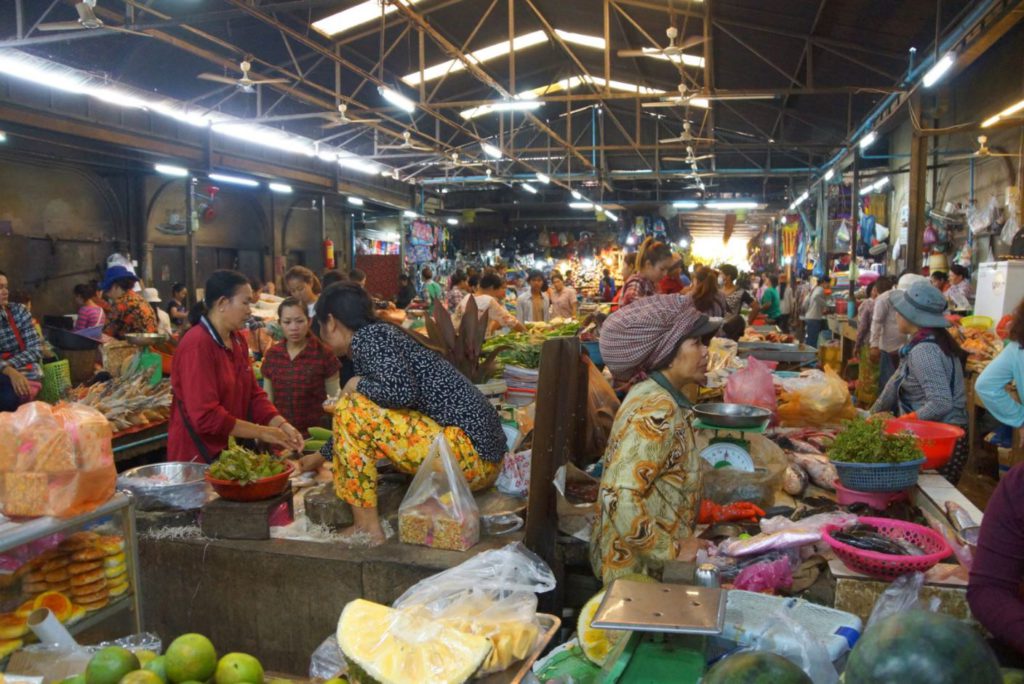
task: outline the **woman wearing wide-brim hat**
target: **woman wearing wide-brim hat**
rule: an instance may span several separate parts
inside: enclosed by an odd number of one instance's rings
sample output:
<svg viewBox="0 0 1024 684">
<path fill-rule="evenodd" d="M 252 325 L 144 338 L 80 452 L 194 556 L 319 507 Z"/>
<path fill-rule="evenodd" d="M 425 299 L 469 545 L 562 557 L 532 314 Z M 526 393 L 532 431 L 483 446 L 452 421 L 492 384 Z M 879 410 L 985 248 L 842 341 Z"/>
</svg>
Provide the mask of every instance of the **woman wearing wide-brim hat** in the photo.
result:
<svg viewBox="0 0 1024 684">
<path fill-rule="evenodd" d="M 945 423 L 967 429 L 966 392 L 963 369 L 967 356 L 946 329 L 951 325 L 945 317 L 946 301 L 941 292 L 927 282 L 916 282 L 905 291 L 897 290 L 890 295 L 892 306 L 896 312 L 900 332 L 910 336 L 910 341 L 899 350 L 900 361 L 895 373 L 889 380 L 870 412 L 890 412 L 897 416 L 907 416 L 921 420 Z M 939 472 L 954 484 L 958 482 L 967 459 L 967 440 L 963 437 L 957 442 L 952 459 Z"/>
</svg>

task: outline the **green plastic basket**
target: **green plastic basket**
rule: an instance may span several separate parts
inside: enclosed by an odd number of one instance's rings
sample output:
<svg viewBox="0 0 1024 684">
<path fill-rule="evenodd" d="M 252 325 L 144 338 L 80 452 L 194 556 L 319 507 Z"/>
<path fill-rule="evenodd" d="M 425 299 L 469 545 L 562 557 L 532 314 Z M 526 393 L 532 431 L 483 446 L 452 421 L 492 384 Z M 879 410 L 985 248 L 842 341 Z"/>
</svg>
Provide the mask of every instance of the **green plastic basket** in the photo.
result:
<svg viewBox="0 0 1024 684">
<path fill-rule="evenodd" d="M 38 395 L 38 399 L 49 403 L 55 403 L 59 401 L 67 389 L 71 387 L 70 365 L 67 359 L 43 364 L 43 380 L 41 389 Z"/>
</svg>

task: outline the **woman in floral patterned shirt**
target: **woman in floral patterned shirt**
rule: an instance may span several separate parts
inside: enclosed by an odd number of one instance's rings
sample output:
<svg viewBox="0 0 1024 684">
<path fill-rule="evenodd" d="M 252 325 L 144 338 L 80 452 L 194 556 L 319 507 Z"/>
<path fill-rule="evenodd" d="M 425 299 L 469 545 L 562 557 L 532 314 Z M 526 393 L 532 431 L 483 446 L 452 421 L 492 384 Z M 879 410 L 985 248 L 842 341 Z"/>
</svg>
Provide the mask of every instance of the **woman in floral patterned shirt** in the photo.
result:
<svg viewBox="0 0 1024 684">
<path fill-rule="evenodd" d="M 613 327 L 611 333 L 630 339 L 610 340 L 611 360 L 606 354 L 605 331 L 602 335 L 602 354 L 607 364 L 635 374 L 646 373 L 648 378 L 633 387 L 618 411 L 603 460 L 604 468 L 599 494 L 600 515 L 591 538 L 590 557 L 595 574 L 606 584 L 621 576 L 640 573 L 660 579 L 665 562 L 682 556 L 697 521 L 702 487 L 699 456 L 694 443 L 691 405 L 680 390 L 689 383 L 705 384 L 708 357 L 706 344 L 719 326 L 695 308 L 691 298 L 672 294 L 648 298 L 608 317 L 628 318 L 628 324 Z"/>
<path fill-rule="evenodd" d="M 100 288 L 113 303 L 104 334 L 123 341 L 126 335 L 136 333 L 157 333 L 158 329 L 155 311 L 134 288 L 139 278 L 124 266 L 117 265 L 109 267 L 106 271 Z"/>
</svg>

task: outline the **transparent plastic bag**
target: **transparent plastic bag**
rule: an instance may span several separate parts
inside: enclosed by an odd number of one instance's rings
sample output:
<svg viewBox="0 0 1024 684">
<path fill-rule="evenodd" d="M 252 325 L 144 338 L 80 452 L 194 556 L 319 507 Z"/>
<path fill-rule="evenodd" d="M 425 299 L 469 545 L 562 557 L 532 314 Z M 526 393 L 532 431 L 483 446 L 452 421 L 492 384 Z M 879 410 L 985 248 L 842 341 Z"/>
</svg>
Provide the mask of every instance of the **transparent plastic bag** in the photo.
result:
<svg viewBox="0 0 1024 684">
<path fill-rule="evenodd" d="M 329 635 L 312 654 L 309 669 L 309 679 L 314 680 L 326 680 L 338 677 L 347 670 L 347 663 L 338 643 L 337 635 Z"/>
<path fill-rule="evenodd" d="M 765 363 L 752 356 L 748 358 L 746 367 L 734 373 L 727 381 L 724 392 L 724 399 L 726 403 L 744 404 L 757 406 L 768 410 L 775 414 L 778 407 L 771 368 Z"/>
<path fill-rule="evenodd" d="M 753 650 L 775 653 L 790 660 L 801 668 L 815 684 L 835 684 L 840 681 L 826 646 L 802 625 L 791 617 L 786 610 L 780 609 L 776 613 L 768 628 L 755 638 Z"/>
<path fill-rule="evenodd" d="M 824 371 L 815 369 L 802 373 L 800 377 L 784 381 L 778 413 L 780 421 L 783 425 L 805 426 L 809 425 L 818 426 L 836 424 L 856 418 L 856 410 L 851 401 L 848 385 L 831 367 L 826 367 Z"/>
<path fill-rule="evenodd" d="M 998 212 L 998 203 L 994 195 L 986 202 L 973 204 L 966 212 L 967 221 L 971 231 L 976 235 L 989 229 L 995 219 Z"/>
<path fill-rule="evenodd" d="M 496 488 L 501 492 L 510 496 L 525 497 L 529 490 L 532 449 L 508 454 L 503 459 L 501 470 L 495 484 Z"/>
<path fill-rule="evenodd" d="M 449 570 L 421 581 L 405 592 L 392 606 L 396 609 L 421 613 L 428 618 L 466 632 L 486 637 L 492 642 L 493 650 L 481 669 L 480 674 L 499 672 L 527 656 L 536 643 L 540 630 L 537 620 L 537 594 L 553 590 L 557 584 L 553 574 L 545 562 L 517 542 L 500 549 L 486 551 Z"/>
<path fill-rule="evenodd" d="M 116 473 L 111 442 L 112 432 L 108 420 L 95 409 L 79 404 L 60 404 L 54 407 L 42 402 L 30 402 L 21 406 L 15 413 L 0 414 L 0 504 L 5 515 L 23 517 L 53 516 L 70 517 L 90 511 L 108 500 L 115 493 Z"/>
<path fill-rule="evenodd" d="M 435 440 L 427 457 L 420 466 L 405 497 L 399 507 L 399 536 L 402 543 L 419 544 L 436 548 L 461 551 L 466 551 L 479 541 L 480 516 L 478 508 L 465 478 L 442 432 Z"/>
<path fill-rule="evenodd" d="M 865 631 L 870 630 L 873 626 L 891 615 L 908 611 L 914 609 L 926 609 L 935 613 L 938 609 L 939 598 L 935 597 L 929 606 L 920 606 L 919 597 L 924 581 L 924 574 L 920 572 L 915 572 L 900 576 L 889 585 L 876 601 L 865 627 Z"/>
<path fill-rule="evenodd" d="M 758 592 L 772 592 L 782 589 L 787 589 L 792 586 L 793 578 L 789 560 L 785 558 L 778 558 L 774 560 L 759 562 L 747 567 L 740 571 L 734 582 L 734 589 Z"/>
</svg>

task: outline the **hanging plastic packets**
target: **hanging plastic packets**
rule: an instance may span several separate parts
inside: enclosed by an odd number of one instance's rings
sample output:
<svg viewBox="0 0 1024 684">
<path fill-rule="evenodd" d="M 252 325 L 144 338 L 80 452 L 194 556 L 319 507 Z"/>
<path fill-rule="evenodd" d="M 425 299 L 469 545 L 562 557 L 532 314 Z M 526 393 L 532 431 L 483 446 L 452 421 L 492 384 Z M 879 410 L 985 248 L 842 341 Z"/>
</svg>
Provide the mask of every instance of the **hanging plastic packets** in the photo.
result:
<svg viewBox="0 0 1024 684">
<path fill-rule="evenodd" d="M 991 196 L 987 202 L 980 203 L 976 203 L 969 208 L 967 212 L 967 221 L 971 231 L 975 235 L 987 231 L 995 220 L 998 213 L 998 204 L 995 196 Z"/>
</svg>

